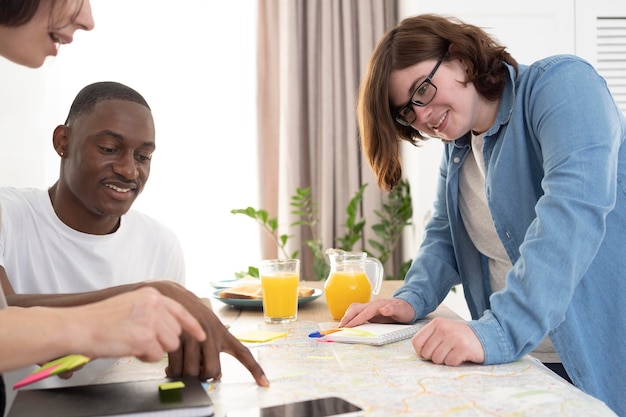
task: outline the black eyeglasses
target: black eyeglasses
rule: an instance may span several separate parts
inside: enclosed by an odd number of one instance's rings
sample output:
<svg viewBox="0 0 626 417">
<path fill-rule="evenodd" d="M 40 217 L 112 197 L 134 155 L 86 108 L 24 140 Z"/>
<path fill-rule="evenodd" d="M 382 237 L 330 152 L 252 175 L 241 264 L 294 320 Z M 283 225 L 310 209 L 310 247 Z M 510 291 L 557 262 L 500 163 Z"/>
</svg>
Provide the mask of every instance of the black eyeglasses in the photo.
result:
<svg viewBox="0 0 626 417">
<path fill-rule="evenodd" d="M 416 121 L 417 117 L 413 109 L 413 106 L 423 107 L 429 104 L 434 98 L 438 89 L 432 82 L 432 78 L 443 60 L 442 56 L 437 62 L 433 69 L 426 79 L 414 90 L 408 103 L 401 108 L 396 114 L 395 121 L 401 125 L 406 126 L 410 126 Z"/>
</svg>

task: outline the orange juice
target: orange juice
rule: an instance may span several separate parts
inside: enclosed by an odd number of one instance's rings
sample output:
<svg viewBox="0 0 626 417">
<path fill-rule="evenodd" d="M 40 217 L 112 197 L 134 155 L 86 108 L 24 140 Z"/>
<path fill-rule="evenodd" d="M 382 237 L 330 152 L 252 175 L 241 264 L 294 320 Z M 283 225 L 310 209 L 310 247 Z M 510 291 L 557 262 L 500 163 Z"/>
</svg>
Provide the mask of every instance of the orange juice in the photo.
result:
<svg viewBox="0 0 626 417">
<path fill-rule="evenodd" d="M 362 303 L 366 303 L 370 301 L 372 292 L 371 284 L 364 271 L 336 271 L 331 273 L 325 284 L 324 289 L 328 307 L 332 317 L 336 320 L 340 320 L 352 302 Z"/>
<path fill-rule="evenodd" d="M 287 272 L 285 273 L 278 273 L 270 275 L 261 275 L 262 295 L 264 315 L 272 321 L 290 321 L 295 320 L 297 313 L 299 274 Z"/>
</svg>

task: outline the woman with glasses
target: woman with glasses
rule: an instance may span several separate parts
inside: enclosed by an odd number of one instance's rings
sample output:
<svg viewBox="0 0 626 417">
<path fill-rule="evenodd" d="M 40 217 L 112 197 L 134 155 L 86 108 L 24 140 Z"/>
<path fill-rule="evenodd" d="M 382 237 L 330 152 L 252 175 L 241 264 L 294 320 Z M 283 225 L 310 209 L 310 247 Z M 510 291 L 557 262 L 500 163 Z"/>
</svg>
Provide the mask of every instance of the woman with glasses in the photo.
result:
<svg viewBox="0 0 626 417">
<path fill-rule="evenodd" d="M 401 179 L 400 139 L 416 145 L 430 137 L 444 141 L 433 218 L 427 223 L 423 242 L 402 287 L 390 299 L 351 305 L 339 326 L 353 326 L 367 321 L 411 323 L 434 311 L 455 284 L 462 284 L 473 321 L 468 322 L 434 319 L 411 340 L 418 355 L 439 364 L 456 365 L 466 362 L 493 364 L 515 361 L 529 352 L 588 393 L 601 399 L 620 415 L 626 416 L 626 342 L 626 273 L 626 145 L 626 123 L 605 82 L 590 64 L 572 55 L 550 56 L 529 66 L 518 64 L 502 45 L 478 27 L 435 15 L 420 15 L 406 19 L 384 36 L 374 51 L 360 91 L 358 113 L 362 147 L 382 189 L 391 190 Z"/>
</svg>

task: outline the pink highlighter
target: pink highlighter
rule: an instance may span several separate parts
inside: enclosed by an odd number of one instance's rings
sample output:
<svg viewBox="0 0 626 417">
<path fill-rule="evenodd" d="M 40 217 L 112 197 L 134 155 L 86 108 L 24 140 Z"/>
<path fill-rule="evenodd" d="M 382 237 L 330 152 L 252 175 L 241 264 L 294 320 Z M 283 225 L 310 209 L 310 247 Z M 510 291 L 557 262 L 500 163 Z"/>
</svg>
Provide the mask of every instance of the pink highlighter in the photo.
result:
<svg viewBox="0 0 626 417">
<path fill-rule="evenodd" d="M 32 373 L 14 385 L 13 390 L 36 382 L 54 375 L 69 371 L 81 366 L 89 362 L 91 358 L 78 354 L 71 354 L 49 362 L 43 365 Z"/>
</svg>

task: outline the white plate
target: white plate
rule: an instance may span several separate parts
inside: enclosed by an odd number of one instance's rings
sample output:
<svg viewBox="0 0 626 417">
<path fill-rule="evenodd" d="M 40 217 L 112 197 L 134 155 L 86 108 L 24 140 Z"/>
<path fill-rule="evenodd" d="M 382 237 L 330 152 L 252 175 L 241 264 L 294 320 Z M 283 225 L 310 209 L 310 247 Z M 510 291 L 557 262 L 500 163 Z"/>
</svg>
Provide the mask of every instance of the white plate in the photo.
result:
<svg viewBox="0 0 626 417">
<path fill-rule="evenodd" d="M 249 283 L 259 282 L 258 278 L 242 278 L 240 279 L 234 278 L 229 280 L 213 281 L 209 284 L 216 289 L 221 289 L 230 288 L 234 286 Z"/>
<path fill-rule="evenodd" d="M 262 299 L 245 299 L 223 298 L 219 296 L 220 290 L 218 290 L 213 293 L 213 298 L 214 298 L 226 304 L 241 308 L 262 309 Z M 313 294 L 311 296 L 303 297 L 299 297 L 298 301 L 298 305 L 300 306 L 311 302 L 318 298 L 322 295 L 323 291 L 319 289 L 315 289 Z"/>
</svg>

